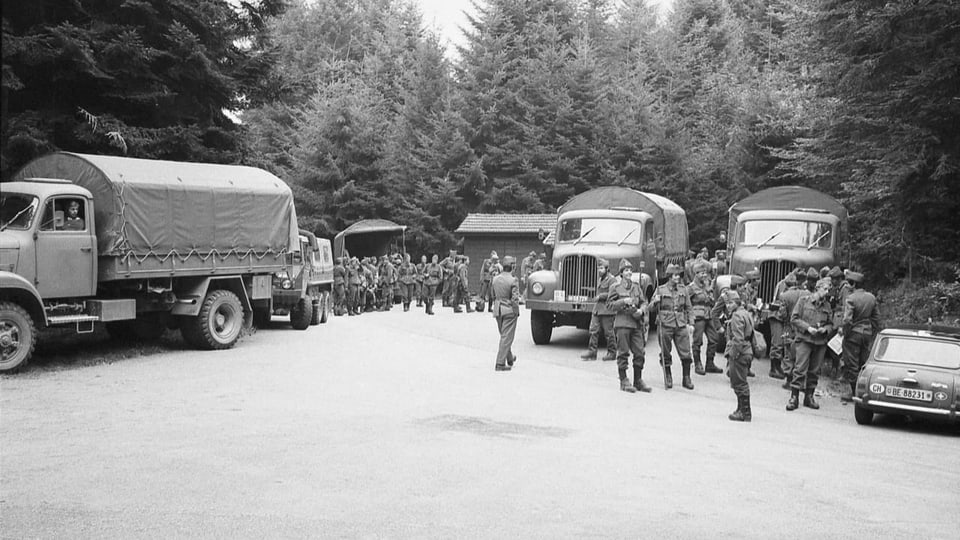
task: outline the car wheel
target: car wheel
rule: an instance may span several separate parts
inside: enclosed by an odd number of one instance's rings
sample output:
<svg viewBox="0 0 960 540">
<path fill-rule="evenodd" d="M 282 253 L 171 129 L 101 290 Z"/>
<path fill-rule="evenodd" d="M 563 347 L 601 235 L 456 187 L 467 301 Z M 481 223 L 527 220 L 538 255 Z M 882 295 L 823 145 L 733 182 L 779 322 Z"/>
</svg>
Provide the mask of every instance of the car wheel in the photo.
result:
<svg viewBox="0 0 960 540">
<path fill-rule="evenodd" d="M 855 405 L 854 410 L 854 414 L 856 422 L 861 425 L 870 425 L 874 416 L 874 412 L 859 405 Z"/>
</svg>

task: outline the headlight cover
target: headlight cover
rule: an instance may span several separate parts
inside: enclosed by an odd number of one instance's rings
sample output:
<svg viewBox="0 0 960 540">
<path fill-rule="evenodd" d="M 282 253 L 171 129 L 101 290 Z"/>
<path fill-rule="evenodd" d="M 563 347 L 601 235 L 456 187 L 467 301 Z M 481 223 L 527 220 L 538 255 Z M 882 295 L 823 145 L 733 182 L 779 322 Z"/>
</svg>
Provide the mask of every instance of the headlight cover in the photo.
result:
<svg viewBox="0 0 960 540">
<path fill-rule="evenodd" d="M 543 293 L 544 288 L 542 284 L 538 282 L 533 284 L 532 283 L 531 290 L 535 295 L 539 295 Z"/>
</svg>

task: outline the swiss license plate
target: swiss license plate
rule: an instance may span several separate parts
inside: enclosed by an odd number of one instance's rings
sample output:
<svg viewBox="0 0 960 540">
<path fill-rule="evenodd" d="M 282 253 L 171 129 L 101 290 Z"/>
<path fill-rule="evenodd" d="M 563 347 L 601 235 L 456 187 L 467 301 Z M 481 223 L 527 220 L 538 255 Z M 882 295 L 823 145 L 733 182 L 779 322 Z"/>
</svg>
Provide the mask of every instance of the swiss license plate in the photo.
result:
<svg viewBox="0 0 960 540">
<path fill-rule="evenodd" d="M 579 295 L 568 295 L 567 297 L 567 301 L 572 302 L 585 302 L 589 299 L 588 298 L 587 296 Z"/>
<path fill-rule="evenodd" d="M 555 290 L 554 293 L 554 301 L 560 302 L 564 302 L 566 299 L 565 291 L 563 290 Z"/>
<path fill-rule="evenodd" d="M 888 386 L 886 390 L 886 396 L 919 401 L 932 401 L 933 397 L 933 392 L 928 390 L 924 390 L 891 386 Z"/>
</svg>

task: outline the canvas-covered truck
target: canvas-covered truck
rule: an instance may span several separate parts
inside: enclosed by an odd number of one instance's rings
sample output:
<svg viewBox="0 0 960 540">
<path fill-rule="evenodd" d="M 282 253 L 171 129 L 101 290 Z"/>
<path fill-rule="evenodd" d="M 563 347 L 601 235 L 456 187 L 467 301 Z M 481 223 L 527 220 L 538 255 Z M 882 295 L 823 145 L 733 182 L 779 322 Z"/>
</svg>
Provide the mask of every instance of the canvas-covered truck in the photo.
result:
<svg viewBox="0 0 960 540">
<path fill-rule="evenodd" d="M 775 300 L 774 296 L 777 283 L 798 266 L 819 268 L 841 264 L 844 256 L 844 238 L 848 218 L 847 211 L 839 201 L 819 191 L 799 186 L 780 186 L 759 191 L 732 205 L 729 210 L 727 245 L 730 274 L 744 275 L 746 271 L 756 268 L 760 273 L 758 296 L 762 301 L 763 320 L 769 313 L 770 306 Z M 717 287 L 727 286 L 730 280 L 729 275 L 717 277 Z"/>
<path fill-rule="evenodd" d="M 289 253 L 290 263 L 289 268 L 274 274 L 272 284 L 272 300 L 257 300 L 253 304 L 254 324 L 262 328 L 269 323 L 272 315 L 289 316 L 291 326 L 298 330 L 304 330 L 311 326 L 327 322 L 331 307 L 330 302 L 333 280 L 333 260 L 331 244 L 329 240 L 316 237 L 312 232 L 301 230 L 299 234 L 300 250 Z"/>
<path fill-rule="evenodd" d="M 611 272 L 616 272 L 621 260 L 629 260 L 635 269 L 634 277 L 650 299 L 656 285 L 666 280 L 666 265 L 673 263 L 682 263 L 688 249 L 688 226 L 684 210 L 666 197 L 622 187 L 601 187 L 574 196 L 558 210 L 551 269 L 534 272 L 529 276 L 526 288 L 525 305 L 531 313 L 531 329 L 535 344 L 549 344 L 554 327 L 567 326 L 588 329 L 598 282 L 597 262 L 600 257 L 609 260 Z"/>
<path fill-rule="evenodd" d="M 283 181 L 266 171 L 249 167 L 163 161 L 64 153 L 55 153 L 32 161 L 0 187 L 0 350 L 0 371 L 11 371 L 26 365 L 34 349 L 38 328 L 73 325 L 79 333 L 93 330 L 94 323 L 106 323 L 109 332 L 145 339 L 157 337 L 167 328 L 178 328 L 187 343 L 199 349 L 225 349 L 234 346 L 244 327 L 252 323 L 253 303 L 271 298 L 271 280 L 276 273 L 289 269 L 289 253 L 299 250 L 297 221 L 291 190 Z"/>
</svg>

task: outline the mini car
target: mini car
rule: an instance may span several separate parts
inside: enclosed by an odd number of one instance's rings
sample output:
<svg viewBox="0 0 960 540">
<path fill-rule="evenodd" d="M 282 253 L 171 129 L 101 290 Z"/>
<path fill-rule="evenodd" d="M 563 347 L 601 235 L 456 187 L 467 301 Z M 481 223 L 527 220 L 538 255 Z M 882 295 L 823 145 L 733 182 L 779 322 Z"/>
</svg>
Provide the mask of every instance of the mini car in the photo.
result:
<svg viewBox="0 0 960 540">
<path fill-rule="evenodd" d="M 927 418 L 942 418 L 954 423 L 959 420 L 960 396 L 960 328 L 929 325 L 901 325 L 881 331 L 875 340 L 869 357 L 858 378 L 853 399 L 855 420 L 860 425 L 870 424 L 875 413 L 891 414 Z"/>
</svg>

